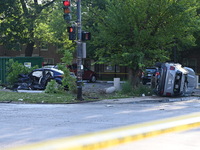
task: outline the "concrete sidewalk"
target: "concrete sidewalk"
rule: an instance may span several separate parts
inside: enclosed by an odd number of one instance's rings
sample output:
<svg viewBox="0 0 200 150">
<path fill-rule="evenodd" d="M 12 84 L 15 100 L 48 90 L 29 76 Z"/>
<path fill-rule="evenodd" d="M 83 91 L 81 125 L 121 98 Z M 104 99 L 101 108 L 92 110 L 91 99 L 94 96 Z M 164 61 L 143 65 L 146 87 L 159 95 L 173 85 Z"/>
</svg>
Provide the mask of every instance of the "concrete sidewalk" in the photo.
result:
<svg viewBox="0 0 200 150">
<path fill-rule="evenodd" d="M 200 100 L 200 97 L 195 96 L 194 98 L 194 96 L 186 97 L 167 97 L 151 96 L 146 96 L 144 97 L 138 97 L 128 98 L 112 99 L 108 99 L 95 102 L 93 103 L 98 103 L 113 104 L 117 104 L 134 103 L 159 103 L 176 102 L 180 101 L 195 100 Z"/>
<path fill-rule="evenodd" d="M 196 100 L 200 100 L 200 89 L 195 89 L 194 93 L 190 96 L 186 97 L 187 96 L 183 97 L 164 97 L 153 95 L 155 96 L 145 96 L 129 98 L 110 99 L 102 100 L 94 103 L 99 103 L 112 104 L 116 104 L 133 103 L 154 103 L 175 102 L 181 101 Z"/>
</svg>

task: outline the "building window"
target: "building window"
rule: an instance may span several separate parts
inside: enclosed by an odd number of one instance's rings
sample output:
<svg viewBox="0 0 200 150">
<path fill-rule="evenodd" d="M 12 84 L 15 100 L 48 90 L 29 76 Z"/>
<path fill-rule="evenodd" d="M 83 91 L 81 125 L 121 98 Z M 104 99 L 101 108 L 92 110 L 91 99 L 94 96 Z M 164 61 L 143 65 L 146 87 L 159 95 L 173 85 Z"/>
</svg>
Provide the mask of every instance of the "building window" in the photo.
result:
<svg viewBox="0 0 200 150">
<path fill-rule="evenodd" d="M 120 67 L 116 65 L 104 65 L 104 72 L 120 72 Z"/>
<path fill-rule="evenodd" d="M 14 42 L 10 44 L 5 47 L 6 49 L 10 50 L 14 50 L 21 51 L 23 47 L 23 45 L 17 42 L 18 43 L 14 43 Z M 3 46 L 4 47 L 2 44 L 0 46 Z"/>
<path fill-rule="evenodd" d="M 40 45 L 40 50 L 43 51 L 48 51 L 48 43 L 46 42 L 42 42 Z"/>
<path fill-rule="evenodd" d="M 45 66 L 47 64 L 54 64 L 54 59 L 52 58 L 44 58 L 44 62 Z"/>
</svg>

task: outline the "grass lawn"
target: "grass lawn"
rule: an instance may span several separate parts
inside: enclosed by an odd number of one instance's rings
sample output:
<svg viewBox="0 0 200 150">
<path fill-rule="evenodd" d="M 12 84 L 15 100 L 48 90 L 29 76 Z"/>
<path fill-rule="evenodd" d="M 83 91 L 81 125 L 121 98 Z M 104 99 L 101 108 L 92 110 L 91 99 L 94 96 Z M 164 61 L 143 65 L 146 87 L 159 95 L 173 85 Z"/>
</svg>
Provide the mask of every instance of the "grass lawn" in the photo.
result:
<svg viewBox="0 0 200 150">
<path fill-rule="evenodd" d="M 128 97 L 124 95 L 120 95 L 116 93 L 110 94 L 97 94 L 92 93 L 89 95 L 83 95 L 84 100 L 82 101 L 80 101 L 76 100 L 77 95 L 69 92 L 56 94 L 44 93 L 22 93 L 10 91 L 0 91 L 0 103 L 36 103 L 43 104 L 41 103 L 48 104 L 60 104 L 75 103 L 91 101 L 95 101 L 105 99 Z"/>
<path fill-rule="evenodd" d="M 57 94 L 41 93 L 22 93 L 6 91 L 0 91 L 0 102 L 11 102 L 28 103 L 71 103 L 78 102 L 74 99 L 76 98 L 75 95 L 65 93 L 61 94 Z"/>
<path fill-rule="evenodd" d="M 84 100 L 82 101 L 76 100 L 77 95 L 72 93 L 68 91 L 66 91 L 62 93 L 57 94 L 45 93 L 22 93 L 6 90 L 0 90 L 0 103 L 11 103 L 9 102 L 16 103 L 36 103 L 55 104 L 62 104 L 84 102 L 91 101 L 95 101 L 105 99 L 111 99 L 124 98 L 136 96 L 141 96 L 141 94 L 145 93 L 145 95 L 152 95 L 151 89 L 148 87 L 142 86 L 136 89 L 131 89 L 131 91 L 129 86 L 126 87 L 128 88 L 123 88 L 122 92 L 115 92 L 111 94 L 106 94 L 101 92 L 99 93 L 91 92 L 83 93 L 83 96 Z M 124 93 L 123 91 L 124 89 Z"/>
</svg>

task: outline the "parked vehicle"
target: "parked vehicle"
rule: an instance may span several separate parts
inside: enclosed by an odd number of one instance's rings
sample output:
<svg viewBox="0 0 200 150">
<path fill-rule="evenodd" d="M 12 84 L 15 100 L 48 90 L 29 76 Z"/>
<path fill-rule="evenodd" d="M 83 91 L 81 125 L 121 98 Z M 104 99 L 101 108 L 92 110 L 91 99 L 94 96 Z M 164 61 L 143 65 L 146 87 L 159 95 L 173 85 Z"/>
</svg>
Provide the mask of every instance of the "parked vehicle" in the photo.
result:
<svg viewBox="0 0 200 150">
<path fill-rule="evenodd" d="M 161 64 L 157 64 L 158 70 L 155 75 L 154 79 L 152 81 L 152 86 L 156 94 L 162 96 L 177 96 L 190 94 L 192 93 L 194 88 L 195 88 L 196 78 L 194 70 L 190 68 L 186 67 L 182 67 L 181 64 L 175 63 L 159 63 Z"/>
<path fill-rule="evenodd" d="M 151 68 L 146 68 L 144 72 L 142 74 L 142 81 L 143 85 L 150 84 L 151 84 L 152 77 L 155 76 L 155 72 L 156 73 L 158 69 L 155 67 L 149 67 Z"/>
<path fill-rule="evenodd" d="M 83 65 L 83 71 L 82 78 L 83 80 L 87 80 L 91 82 L 96 82 L 97 78 L 97 74 L 93 71 L 90 70 L 90 69 Z M 68 66 L 70 70 L 70 71 L 75 73 L 76 76 L 77 74 L 77 64 L 73 64 L 69 66 Z"/>
<path fill-rule="evenodd" d="M 30 73 L 26 75 L 24 74 L 20 74 L 18 80 L 18 82 L 14 84 L 13 88 L 16 89 L 21 89 L 30 90 L 28 89 L 37 90 L 44 90 L 46 87 L 47 83 L 51 80 L 55 80 L 58 84 L 62 84 L 62 77 L 64 73 L 63 72 L 63 71 L 53 68 L 39 68 L 41 69 L 36 69 L 34 70 Z M 70 73 L 71 76 L 75 77 L 74 72 Z"/>
</svg>

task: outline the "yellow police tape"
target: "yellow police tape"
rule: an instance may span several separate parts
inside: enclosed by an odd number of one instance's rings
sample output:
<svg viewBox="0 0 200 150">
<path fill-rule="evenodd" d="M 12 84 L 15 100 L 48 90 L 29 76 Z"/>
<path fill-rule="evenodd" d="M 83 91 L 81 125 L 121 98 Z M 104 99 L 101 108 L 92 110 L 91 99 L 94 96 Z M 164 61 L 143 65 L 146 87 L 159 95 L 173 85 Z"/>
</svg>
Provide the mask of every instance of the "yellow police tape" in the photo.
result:
<svg viewBox="0 0 200 150">
<path fill-rule="evenodd" d="M 124 143 L 131 142 L 149 137 L 155 136 L 166 133 L 173 132 L 182 131 L 192 129 L 198 127 L 200 127 L 200 113 L 193 113 L 193 114 L 176 117 L 162 120 L 133 125 L 117 128 L 103 131 L 84 135 L 69 137 L 55 140 L 51 140 L 47 141 L 20 147 L 16 148 L 12 148 L 11 150 L 95 150 L 109 147 L 117 145 Z"/>
</svg>

